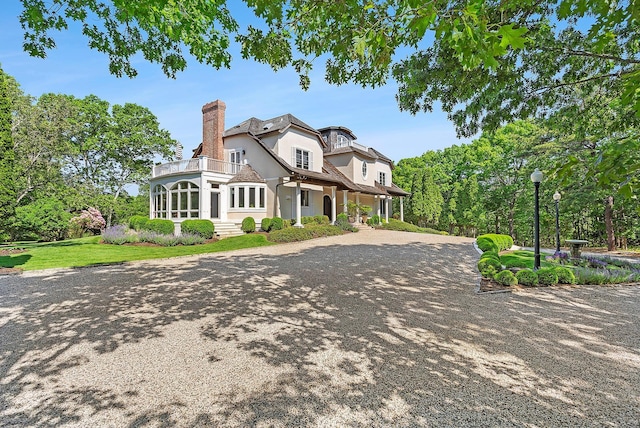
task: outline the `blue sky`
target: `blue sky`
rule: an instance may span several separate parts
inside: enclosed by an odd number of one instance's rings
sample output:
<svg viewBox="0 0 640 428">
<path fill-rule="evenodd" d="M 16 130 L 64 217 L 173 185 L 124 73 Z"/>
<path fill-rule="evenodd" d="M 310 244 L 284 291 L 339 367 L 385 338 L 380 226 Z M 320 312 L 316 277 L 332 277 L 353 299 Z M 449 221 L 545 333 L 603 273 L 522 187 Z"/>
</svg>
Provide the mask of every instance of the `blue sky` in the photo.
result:
<svg viewBox="0 0 640 428">
<path fill-rule="evenodd" d="M 31 58 L 22 49 L 22 31 L 17 17 L 22 7 L 19 0 L 4 0 L 0 20 L 0 63 L 5 72 L 16 78 L 24 92 L 37 97 L 47 92 L 70 94 L 81 98 L 92 93 L 112 104 L 135 103 L 149 108 L 158 118 L 161 126 L 183 145 L 185 157 L 201 142 L 201 106 L 218 98 L 226 102 L 226 128 L 230 127 L 252 116 L 265 119 L 289 112 L 315 128 L 334 125 L 345 126 L 353 131 L 361 144 L 376 148 L 397 162 L 401 159 L 420 155 L 429 150 L 435 150 L 471 141 L 456 138 L 454 127 L 443 112 L 423 113 L 413 116 L 405 112 L 400 112 L 395 99 L 397 85 L 391 80 L 386 86 L 374 89 L 364 89 L 356 85 L 332 86 L 323 81 L 323 63 L 318 63 L 311 76 L 311 88 L 305 92 L 299 87 L 297 74 L 290 68 L 274 73 L 268 66 L 241 59 L 237 50 L 232 52 L 234 58 L 230 70 L 217 70 L 190 60 L 186 71 L 178 74 L 176 79 L 167 79 L 158 65 L 150 64 L 141 59 L 134 64 L 140 74 L 135 78 L 118 78 L 109 74 L 107 57 L 88 48 L 86 39 L 78 32 L 68 31 L 54 34 L 57 48 L 49 52 L 47 59 Z"/>
</svg>

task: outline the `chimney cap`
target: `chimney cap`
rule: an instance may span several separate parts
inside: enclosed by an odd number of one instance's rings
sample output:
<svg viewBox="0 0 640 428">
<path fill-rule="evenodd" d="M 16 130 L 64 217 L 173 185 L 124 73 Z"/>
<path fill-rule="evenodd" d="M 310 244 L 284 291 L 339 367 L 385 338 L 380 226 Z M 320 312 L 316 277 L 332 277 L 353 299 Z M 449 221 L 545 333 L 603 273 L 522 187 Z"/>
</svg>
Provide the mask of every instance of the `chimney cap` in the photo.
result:
<svg viewBox="0 0 640 428">
<path fill-rule="evenodd" d="M 219 100 L 215 100 L 215 101 L 205 104 L 202 108 L 202 112 L 203 112 L 215 109 L 220 109 L 224 110 L 226 109 L 226 105 L 223 101 Z"/>
</svg>

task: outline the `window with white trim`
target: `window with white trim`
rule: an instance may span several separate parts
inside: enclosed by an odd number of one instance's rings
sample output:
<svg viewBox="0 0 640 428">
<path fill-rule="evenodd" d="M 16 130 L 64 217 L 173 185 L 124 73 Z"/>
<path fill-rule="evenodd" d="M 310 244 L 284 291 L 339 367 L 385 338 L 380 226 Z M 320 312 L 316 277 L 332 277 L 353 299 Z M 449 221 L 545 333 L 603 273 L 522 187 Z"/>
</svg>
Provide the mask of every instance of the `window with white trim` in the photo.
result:
<svg viewBox="0 0 640 428">
<path fill-rule="evenodd" d="M 312 168 L 312 152 L 302 149 L 298 148 L 294 148 L 292 164 L 297 168 L 311 170 Z"/>
<path fill-rule="evenodd" d="M 199 187 L 191 182 L 182 181 L 177 183 L 171 188 L 170 193 L 171 206 L 170 213 L 171 218 L 199 218 Z"/>
<path fill-rule="evenodd" d="M 153 196 L 153 207 L 152 218 L 167 218 L 167 203 L 168 195 L 167 191 L 164 186 L 157 184 L 159 185 L 154 186 L 152 194 Z"/>
<path fill-rule="evenodd" d="M 230 151 L 229 154 L 229 158 L 231 163 L 235 163 L 240 164 L 242 163 L 242 151 L 243 150 L 239 149 L 238 150 Z"/>
<path fill-rule="evenodd" d="M 348 138 L 345 135 L 339 134 L 337 136 L 337 141 L 335 147 L 338 148 L 344 147 L 348 147 L 350 142 Z"/>
<path fill-rule="evenodd" d="M 250 185 L 237 185 L 229 187 L 229 209 L 247 208 L 252 209 L 261 208 L 265 208 L 266 199 L 265 194 L 265 186 Z"/>
<path fill-rule="evenodd" d="M 368 162 L 364 161 L 362 163 L 362 175 L 363 179 L 366 179 L 367 177 L 367 163 Z"/>
<path fill-rule="evenodd" d="M 386 180 L 386 173 L 384 172 L 379 172 L 378 182 L 382 185 L 385 186 L 387 185 Z"/>
<path fill-rule="evenodd" d="M 301 206 L 305 207 L 309 207 L 310 205 L 310 191 L 308 190 L 301 190 Z"/>
</svg>

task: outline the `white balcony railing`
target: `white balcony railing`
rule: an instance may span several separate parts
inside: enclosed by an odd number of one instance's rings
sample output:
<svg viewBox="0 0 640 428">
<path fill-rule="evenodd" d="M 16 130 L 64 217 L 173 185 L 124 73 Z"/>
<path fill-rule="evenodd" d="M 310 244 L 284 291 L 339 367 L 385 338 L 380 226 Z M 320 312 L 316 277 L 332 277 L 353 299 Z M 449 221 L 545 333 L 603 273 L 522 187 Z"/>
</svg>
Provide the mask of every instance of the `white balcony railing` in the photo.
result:
<svg viewBox="0 0 640 428">
<path fill-rule="evenodd" d="M 195 171 L 206 171 L 234 175 L 240 171 L 242 164 L 233 163 L 205 157 L 201 157 L 196 159 L 187 159 L 169 162 L 164 164 L 154 166 L 152 173 L 153 177 L 157 177 L 167 175 Z"/>
<path fill-rule="evenodd" d="M 340 148 L 347 147 L 351 147 L 365 151 L 365 152 L 368 151 L 368 147 L 365 146 L 354 142 L 352 141 L 343 141 L 339 142 L 336 142 L 331 144 L 328 148 L 329 149 L 325 149 L 325 152 L 330 152 Z"/>
</svg>

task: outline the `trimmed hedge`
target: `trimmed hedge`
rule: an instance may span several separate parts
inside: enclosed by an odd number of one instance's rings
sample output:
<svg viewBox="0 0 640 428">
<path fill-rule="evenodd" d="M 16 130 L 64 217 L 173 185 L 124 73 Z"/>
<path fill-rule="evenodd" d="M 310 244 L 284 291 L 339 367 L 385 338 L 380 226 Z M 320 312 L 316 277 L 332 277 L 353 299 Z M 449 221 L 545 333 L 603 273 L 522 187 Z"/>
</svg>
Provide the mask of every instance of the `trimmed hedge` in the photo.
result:
<svg viewBox="0 0 640 428">
<path fill-rule="evenodd" d="M 448 232 L 444 231 L 440 231 L 430 228 L 423 228 L 410 223 L 405 222 L 390 218 L 388 223 L 383 223 L 382 228 L 386 230 L 404 231 L 409 232 L 422 233 L 426 233 L 442 235 L 448 235 Z"/>
<path fill-rule="evenodd" d="M 206 239 L 213 239 L 215 227 L 212 221 L 207 219 L 190 219 L 188 220 L 184 220 L 181 224 L 181 231 L 182 233 L 198 235 Z"/>
<path fill-rule="evenodd" d="M 307 240 L 320 237 L 341 235 L 343 230 L 339 227 L 328 225 L 313 225 L 313 224 L 303 228 L 287 228 L 280 230 L 271 232 L 268 237 L 269 241 L 282 243 L 287 242 L 293 242 Z"/>
<path fill-rule="evenodd" d="M 555 271 L 555 268 L 540 268 L 537 272 L 539 284 L 544 285 L 554 285 L 558 284 L 558 276 Z"/>
<path fill-rule="evenodd" d="M 174 235 L 175 227 L 173 221 L 166 219 L 150 219 L 142 226 L 142 230 L 145 230 L 162 234 L 169 235 Z"/>
<path fill-rule="evenodd" d="M 485 234 L 479 236 L 476 240 L 478 246 L 482 251 L 486 251 L 492 249 L 492 247 L 487 241 L 493 242 L 497 247 L 498 251 L 502 251 L 510 249 L 513 245 L 513 239 L 509 235 L 497 234 Z"/>
<path fill-rule="evenodd" d="M 245 217 L 242 222 L 241 228 L 243 232 L 247 233 L 251 233 L 255 232 L 256 228 L 256 224 L 254 218 L 249 216 L 250 217 Z"/>
<path fill-rule="evenodd" d="M 476 239 L 476 243 L 479 249 L 484 252 L 499 252 L 499 248 L 492 239 L 491 239 L 487 237 L 481 236 Z"/>
<path fill-rule="evenodd" d="M 270 231 L 280 230 L 284 228 L 284 221 L 282 218 L 278 217 L 272 217 L 271 222 Z"/>
<path fill-rule="evenodd" d="M 526 286 L 538 286 L 538 276 L 536 272 L 530 269 L 525 269 L 517 272 L 515 276 L 519 284 Z"/>
<path fill-rule="evenodd" d="M 261 221 L 261 229 L 266 232 L 269 232 L 271 229 L 272 223 L 272 219 L 270 218 L 263 218 Z"/>
<path fill-rule="evenodd" d="M 558 283 L 563 284 L 576 284 L 576 278 L 574 273 L 571 269 L 564 267 L 559 266 L 554 268 L 554 272 L 555 272 L 558 278 Z"/>
<path fill-rule="evenodd" d="M 502 266 L 500 262 L 494 259 L 490 258 L 486 258 L 478 261 L 477 265 L 478 271 L 483 272 L 488 266 L 492 266 L 495 270 L 497 272 L 501 271 L 502 270 Z"/>
<path fill-rule="evenodd" d="M 144 225 L 150 220 L 147 216 L 137 215 L 135 215 L 130 217 L 129 222 L 129 227 L 137 231 L 144 229 Z"/>
<path fill-rule="evenodd" d="M 505 286 L 510 286 L 517 285 L 518 281 L 516 277 L 511 271 L 507 270 L 504 270 L 499 272 L 494 276 L 494 280 L 499 283 Z"/>
<path fill-rule="evenodd" d="M 493 251 L 489 251 L 482 253 L 480 257 L 480 260 L 489 258 L 492 259 L 493 259 L 499 262 L 501 261 L 500 257 L 497 252 Z"/>
</svg>

